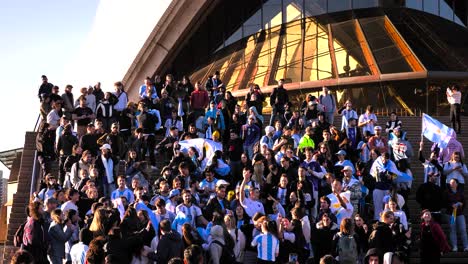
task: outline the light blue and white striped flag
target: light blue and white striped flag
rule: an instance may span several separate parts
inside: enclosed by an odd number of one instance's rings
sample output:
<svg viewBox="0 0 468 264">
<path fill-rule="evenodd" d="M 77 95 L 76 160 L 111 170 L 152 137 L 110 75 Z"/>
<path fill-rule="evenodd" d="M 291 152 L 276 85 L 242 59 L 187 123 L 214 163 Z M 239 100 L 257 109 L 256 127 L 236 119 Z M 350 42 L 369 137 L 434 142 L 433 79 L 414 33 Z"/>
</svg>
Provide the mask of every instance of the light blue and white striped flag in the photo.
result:
<svg viewBox="0 0 468 264">
<path fill-rule="evenodd" d="M 426 114 L 423 114 L 422 123 L 422 134 L 429 140 L 438 144 L 440 148 L 445 148 L 455 132 L 453 129 L 448 127 L 437 120 Z"/>
</svg>

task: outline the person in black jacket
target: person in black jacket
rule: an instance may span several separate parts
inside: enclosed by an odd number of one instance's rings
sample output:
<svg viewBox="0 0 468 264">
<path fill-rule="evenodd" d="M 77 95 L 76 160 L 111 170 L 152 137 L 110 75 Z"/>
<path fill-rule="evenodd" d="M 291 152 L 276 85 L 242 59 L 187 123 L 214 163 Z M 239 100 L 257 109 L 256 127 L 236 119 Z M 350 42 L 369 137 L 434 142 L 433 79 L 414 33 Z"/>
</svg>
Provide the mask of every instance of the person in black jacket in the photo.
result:
<svg viewBox="0 0 468 264">
<path fill-rule="evenodd" d="M 428 181 L 425 183 L 419 186 L 416 195 L 416 200 L 420 205 L 422 210 L 428 209 L 431 213 L 434 220 L 440 224 L 442 219 L 441 210 L 444 205 L 444 200 L 445 196 L 443 194 L 441 187 L 436 184 L 437 180 L 439 178 L 437 174 L 428 174 Z"/>
<path fill-rule="evenodd" d="M 42 99 L 41 95 L 44 94 L 49 95 L 52 93 L 52 89 L 54 86 L 53 84 L 48 82 L 48 79 L 46 75 L 43 75 L 41 76 L 42 80 L 42 84 L 41 84 L 39 89 L 38 96 L 41 102 L 42 100 Z"/>
<path fill-rule="evenodd" d="M 175 127 L 171 127 L 170 130 L 170 134 L 169 136 L 164 138 L 156 147 L 158 153 L 164 153 L 165 155 L 166 161 L 167 159 L 169 160 L 173 158 L 174 152 L 175 143 L 179 140 L 179 132 L 177 128 Z"/>
<path fill-rule="evenodd" d="M 42 170 L 42 178 L 45 178 L 46 175 L 51 172 L 51 163 L 55 158 L 54 145 L 55 135 L 53 131 L 49 130 L 49 123 L 41 123 L 39 130 L 39 132 L 36 137 L 36 145 L 38 161 L 41 166 Z"/>
<path fill-rule="evenodd" d="M 272 112 L 269 126 L 273 126 L 275 119 L 277 119 L 277 115 L 279 115 L 281 120 L 281 116 L 283 116 L 285 111 L 284 107 L 285 103 L 289 102 L 289 98 L 287 92 L 284 88 L 283 86 L 284 82 L 284 79 L 280 79 L 279 81 L 278 79 L 278 85 L 273 91 L 270 97 L 270 104 L 272 107 Z"/>
<path fill-rule="evenodd" d="M 217 71 L 213 74 L 215 75 L 210 76 L 205 84 L 205 88 L 209 94 L 210 98 L 210 101 L 213 100 L 217 93 L 218 93 L 219 89 L 223 84 L 219 77 L 220 77 L 220 73 L 221 72 Z"/>
<path fill-rule="evenodd" d="M 65 179 L 65 174 L 66 172 L 64 166 L 66 159 L 73 154 L 73 146 L 77 144 L 78 144 L 78 140 L 76 136 L 72 134 L 72 128 L 71 124 L 66 124 L 68 125 L 65 125 L 63 134 L 60 137 L 58 141 L 57 148 L 57 156 L 58 154 L 60 158 L 59 161 L 59 184 L 63 184 Z"/>
<path fill-rule="evenodd" d="M 155 167 L 156 161 L 154 153 L 154 150 L 156 146 L 155 132 L 156 126 L 159 120 L 156 116 L 148 112 L 148 107 L 144 103 L 140 102 L 137 109 L 141 112 L 137 117 L 139 128 L 143 128 L 143 135 L 148 134 L 144 138 L 146 143 L 142 149 L 141 157 L 145 157 L 147 151 L 149 155 L 151 165 Z"/>
<path fill-rule="evenodd" d="M 183 258 L 184 246 L 181 236 L 178 233 L 171 229 L 171 224 L 169 220 L 165 219 L 159 223 L 161 236 L 157 249 L 157 253 L 152 252 L 148 254 L 148 258 L 159 263 L 168 263 L 169 260 L 175 257 Z"/>
<path fill-rule="evenodd" d="M 230 209 L 229 206 L 229 202 L 225 199 L 226 193 L 226 186 L 224 185 L 218 185 L 217 183 L 216 190 L 216 196 L 210 199 L 204 209 L 204 215 L 206 219 L 210 219 L 214 212 L 216 212 L 222 215 L 226 214 L 226 210 Z"/>
<path fill-rule="evenodd" d="M 95 132 L 96 132 L 95 127 L 93 123 L 89 123 L 87 126 L 87 133 L 81 137 L 80 142 L 79 144 L 83 151 L 87 150 L 91 152 L 91 153 L 94 157 L 97 156 L 99 145 L 97 144 L 98 136 Z"/>
<path fill-rule="evenodd" d="M 390 252 L 394 252 L 396 247 L 394 240 L 393 233 L 391 227 L 395 220 L 395 216 L 392 211 L 385 211 L 381 218 L 382 222 L 378 222 L 374 225 L 374 229 L 369 237 L 369 248 L 374 248 L 378 249 L 382 253 Z"/>
</svg>

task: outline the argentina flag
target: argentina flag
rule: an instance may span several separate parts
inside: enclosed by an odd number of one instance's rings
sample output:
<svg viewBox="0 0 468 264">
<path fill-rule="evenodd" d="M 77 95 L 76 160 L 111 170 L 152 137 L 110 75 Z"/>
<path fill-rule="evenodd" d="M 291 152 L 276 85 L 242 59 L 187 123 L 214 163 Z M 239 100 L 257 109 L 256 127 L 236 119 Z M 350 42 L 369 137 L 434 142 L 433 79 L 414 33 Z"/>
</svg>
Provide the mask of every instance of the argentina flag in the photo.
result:
<svg viewBox="0 0 468 264">
<path fill-rule="evenodd" d="M 422 135 L 432 142 L 438 143 L 440 148 L 445 148 L 455 132 L 453 129 L 448 127 L 437 120 L 426 114 L 423 114 L 422 123 Z"/>
</svg>

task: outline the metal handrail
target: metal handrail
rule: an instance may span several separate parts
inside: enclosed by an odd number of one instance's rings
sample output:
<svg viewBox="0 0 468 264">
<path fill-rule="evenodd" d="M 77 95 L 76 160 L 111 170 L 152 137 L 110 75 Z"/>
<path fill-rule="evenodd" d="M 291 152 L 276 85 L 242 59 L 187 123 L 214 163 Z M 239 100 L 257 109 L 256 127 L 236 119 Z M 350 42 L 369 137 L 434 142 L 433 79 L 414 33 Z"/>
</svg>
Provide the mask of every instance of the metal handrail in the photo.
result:
<svg viewBox="0 0 468 264">
<path fill-rule="evenodd" d="M 39 127 L 38 126 L 41 120 L 41 115 L 39 114 L 36 121 L 33 131 L 36 132 L 37 132 L 37 130 Z"/>
<path fill-rule="evenodd" d="M 36 149 L 34 152 L 33 168 L 32 171 L 31 178 L 30 195 L 32 195 L 36 190 L 37 181 L 38 169 L 37 162 L 38 164 L 38 154 Z M 36 121 L 33 131 L 33 132 L 37 132 L 38 128 L 39 130 L 39 125 L 42 120 L 41 117 L 41 115 L 39 114 Z"/>
<path fill-rule="evenodd" d="M 32 173 L 31 178 L 30 195 L 31 195 L 36 191 L 37 175 L 37 150 L 35 150 L 34 155 L 34 159 Z"/>
</svg>

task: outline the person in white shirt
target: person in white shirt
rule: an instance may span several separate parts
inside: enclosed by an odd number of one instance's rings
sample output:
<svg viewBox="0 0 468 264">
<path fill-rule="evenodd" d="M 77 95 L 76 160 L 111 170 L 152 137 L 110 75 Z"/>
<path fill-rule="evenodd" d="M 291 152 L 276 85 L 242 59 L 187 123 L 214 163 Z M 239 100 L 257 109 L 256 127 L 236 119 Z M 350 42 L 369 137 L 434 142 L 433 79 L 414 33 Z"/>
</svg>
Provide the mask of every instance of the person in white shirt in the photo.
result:
<svg viewBox="0 0 468 264">
<path fill-rule="evenodd" d="M 350 201 L 350 195 L 351 195 L 350 191 L 342 192 L 342 181 L 339 179 L 334 179 L 332 183 L 332 193 L 326 196 L 330 199 L 331 203 L 330 210 L 331 208 L 332 213 L 336 215 L 338 223 L 341 223 L 342 219 L 347 218 L 351 218 L 353 214 L 354 209 Z"/>
<path fill-rule="evenodd" d="M 447 87 L 446 93 L 448 102 L 449 102 L 450 106 L 450 120 L 452 123 L 452 127 L 457 133 L 458 135 L 461 131 L 461 122 L 460 118 L 461 104 L 461 100 L 462 96 L 460 91 L 460 87 L 457 85 L 455 85 L 451 87 Z"/>
<path fill-rule="evenodd" d="M 115 83 L 114 84 L 115 91 L 113 94 L 117 97 L 118 101 L 117 102 L 114 106 L 114 109 L 117 113 L 118 116 L 126 107 L 128 102 L 128 98 L 127 94 L 124 90 L 124 86 L 123 86 L 122 82 L 117 82 Z"/>
<path fill-rule="evenodd" d="M 362 128 L 362 134 L 364 135 L 366 131 L 369 131 L 372 135 L 374 132 L 374 127 L 377 123 L 377 117 L 373 112 L 373 107 L 372 105 L 368 105 L 365 113 L 360 115 L 358 121 L 358 127 Z"/>
<path fill-rule="evenodd" d="M 172 224 L 173 229 L 177 230 L 182 235 L 182 224 L 189 223 L 193 226 L 197 226 L 197 222 L 201 224 L 201 226 L 205 226 L 209 223 L 203 216 L 200 208 L 192 203 L 192 195 L 190 190 L 186 189 L 182 191 L 183 203 L 178 205 L 176 208 L 176 215 L 175 219 Z"/>
<path fill-rule="evenodd" d="M 357 120 L 358 118 L 357 112 L 352 108 L 352 102 L 349 100 L 348 99 L 345 103 L 344 109 L 338 111 L 338 113 L 341 113 L 342 119 L 341 130 L 343 130 L 347 128 L 348 126 L 348 120 L 351 118 L 353 118 Z"/>
<path fill-rule="evenodd" d="M 400 210 L 397 206 L 398 205 L 397 201 L 393 198 L 392 198 L 387 202 L 388 210 L 389 210 L 393 212 L 396 219 L 399 219 L 400 224 L 402 224 L 404 228 L 404 230 L 408 230 L 408 224 L 407 217 L 404 211 Z"/>
<path fill-rule="evenodd" d="M 253 217 L 254 214 L 258 212 L 262 213 L 264 216 L 265 212 L 263 204 L 259 201 L 260 192 L 258 188 L 254 187 L 251 186 L 249 192 L 249 198 L 247 198 L 243 195 L 239 195 L 239 200 L 241 205 L 245 210 L 249 217 Z M 253 169 L 254 168 L 249 167 L 245 167 L 243 171 L 243 180 L 240 186 L 239 190 L 244 190 L 246 182 L 249 182 L 252 175 Z"/>
<path fill-rule="evenodd" d="M 79 193 L 80 192 L 72 188 L 68 190 L 67 195 L 68 201 L 63 204 L 62 204 L 61 208 L 62 212 L 66 213 L 68 210 L 72 209 L 78 212 L 78 208 L 76 204 L 79 200 L 80 196 Z"/>
<path fill-rule="evenodd" d="M 89 244 L 93 238 L 93 237 L 92 233 L 86 228 L 82 228 L 79 234 L 79 240 L 80 242 L 73 245 L 70 251 L 71 261 L 72 264 L 81 264 L 85 263 L 85 259 L 89 246 Z"/>
</svg>

